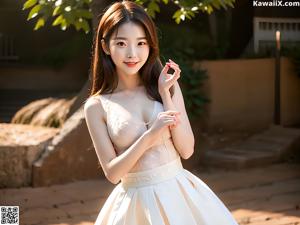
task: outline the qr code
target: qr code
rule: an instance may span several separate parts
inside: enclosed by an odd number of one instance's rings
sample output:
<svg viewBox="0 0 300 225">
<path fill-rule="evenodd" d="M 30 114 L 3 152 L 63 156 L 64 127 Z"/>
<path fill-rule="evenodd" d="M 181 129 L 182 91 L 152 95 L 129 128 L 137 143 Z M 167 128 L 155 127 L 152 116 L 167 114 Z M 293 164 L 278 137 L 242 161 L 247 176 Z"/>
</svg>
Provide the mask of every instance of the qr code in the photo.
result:
<svg viewBox="0 0 300 225">
<path fill-rule="evenodd" d="M 1 210 L 0 219 L 0 224 L 3 225 L 19 225 L 19 206 L 0 206 Z"/>
</svg>

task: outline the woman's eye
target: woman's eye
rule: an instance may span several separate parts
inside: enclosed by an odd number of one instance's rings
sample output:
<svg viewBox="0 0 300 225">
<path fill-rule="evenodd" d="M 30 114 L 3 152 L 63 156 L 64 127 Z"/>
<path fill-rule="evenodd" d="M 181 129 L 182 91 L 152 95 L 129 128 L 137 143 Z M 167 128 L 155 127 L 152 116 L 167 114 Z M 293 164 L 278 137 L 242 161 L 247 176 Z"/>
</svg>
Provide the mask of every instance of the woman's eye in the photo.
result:
<svg viewBox="0 0 300 225">
<path fill-rule="evenodd" d="M 122 46 L 124 46 L 125 43 L 123 42 L 118 42 L 117 45 Z"/>
<path fill-rule="evenodd" d="M 123 42 L 117 42 L 116 45 L 121 46 L 125 46 L 125 43 Z M 139 42 L 138 45 L 145 45 L 148 43 L 146 42 Z"/>
</svg>

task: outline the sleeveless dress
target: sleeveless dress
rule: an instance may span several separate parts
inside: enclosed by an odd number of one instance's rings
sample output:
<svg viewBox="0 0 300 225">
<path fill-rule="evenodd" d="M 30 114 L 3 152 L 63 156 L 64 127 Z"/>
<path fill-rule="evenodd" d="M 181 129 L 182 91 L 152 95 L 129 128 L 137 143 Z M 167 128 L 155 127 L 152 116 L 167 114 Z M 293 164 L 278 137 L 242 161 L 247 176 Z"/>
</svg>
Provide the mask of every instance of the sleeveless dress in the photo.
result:
<svg viewBox="0 0 300 225">
<path fill-rule="evenodd" d="M 237 223 L 229 211 L 223 203 L 205 183 L 201 179 L 182 167 L 181 159 L 173 144 L 171 136 L 170 129 L 165 129 L 167 130 L 151 149 L 147 149 L 143 155 L 129 173 L 127 173 L 115 187 L 105 202 L 95 222 L 95 225 L 237 225 Z M 163 105 L 160 102 L 151 100 L 153 104 L 151 120 L 146 123 L 135 118 L 129 111 L 129 105 L 124 105 L 121 101 L 113 100 L 105 95 L 93 96 L 100 101 L 106 114 L 106 122 L 109 135 L 111 140 L 118 155 L 128 148 L 137 139 L 143 134 L 154 121 L 158 113 L 164 111 Z"/>
</svg>

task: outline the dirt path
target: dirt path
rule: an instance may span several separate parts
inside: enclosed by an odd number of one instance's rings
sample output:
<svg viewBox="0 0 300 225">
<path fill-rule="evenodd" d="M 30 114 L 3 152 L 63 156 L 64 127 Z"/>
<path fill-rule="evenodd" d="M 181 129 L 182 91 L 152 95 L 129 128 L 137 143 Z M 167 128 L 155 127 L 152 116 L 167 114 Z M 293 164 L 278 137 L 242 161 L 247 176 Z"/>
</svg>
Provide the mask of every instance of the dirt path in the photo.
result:
<svg viewBox="0 0 300 225">
<path fill-rule="evenodd" d="M 287 163 L 283 163 L 261 168 L 251 169 L 247 169 L 236 171 L 212 170 L 206 171 L 191 171 L 200 177 L 214 191 L 230 210 L 239 223 L 241 225 L 247 224 L 252 225 L 293 225 L 300 224 L 300 164 Z M 114 186 L 105 180 L 88 180 L 61 185 L 39 188 L 0 189 L 0 205 L 18 205 L 20 208 L 20 224 L 23 225 L 51 225 L 57 224 L 64 225 L 93 225 L 94 222 L 102 205 Z"/>
</svg>

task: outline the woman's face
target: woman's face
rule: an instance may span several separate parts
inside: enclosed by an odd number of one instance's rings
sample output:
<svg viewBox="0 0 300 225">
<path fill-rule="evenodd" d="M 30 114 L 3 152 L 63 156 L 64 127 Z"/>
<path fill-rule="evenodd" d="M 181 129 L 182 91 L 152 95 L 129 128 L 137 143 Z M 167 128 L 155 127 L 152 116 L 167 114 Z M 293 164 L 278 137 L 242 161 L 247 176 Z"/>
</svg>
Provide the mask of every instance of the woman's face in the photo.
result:
<svg viewBox="0 0 300 225">
<path fill-rule="evenodd" d="M 147 41 L 145 32 L 142 26 L 132 22 L 128 22 L 121 25 L 112 35 L 109 42 L 109 52 L 113 62 L 116 66 L 117 73 L 125 75 L 136 75 L 140 69 L 145 63 L 149 55 L 150 48 Z"/>
</svg>

